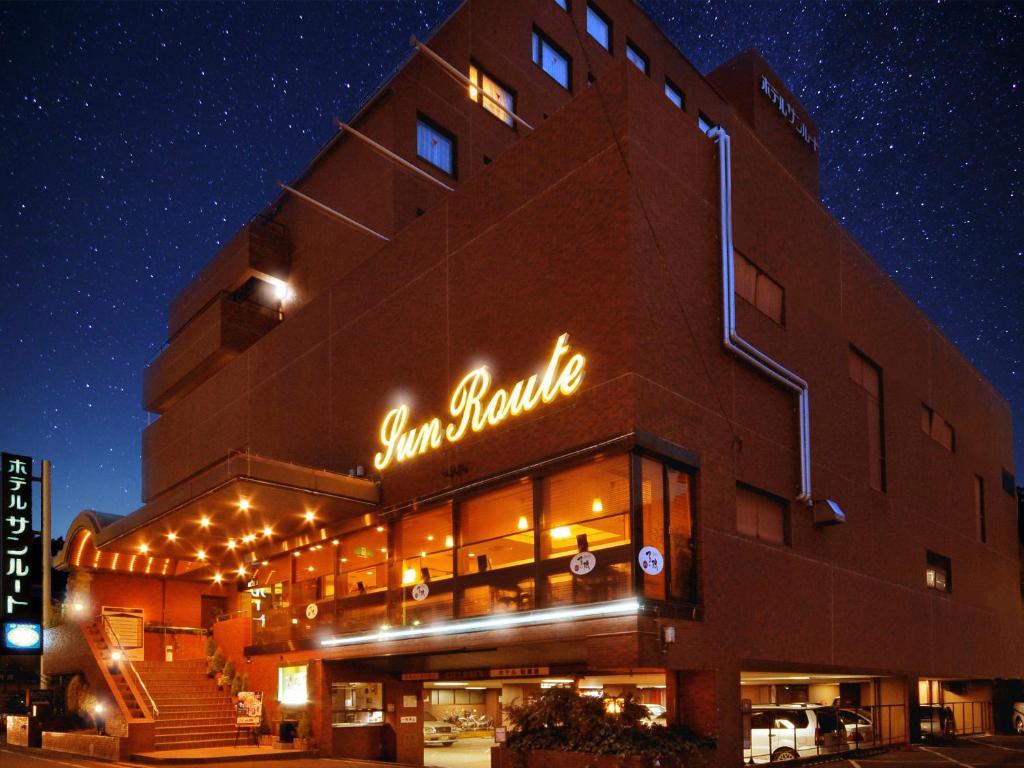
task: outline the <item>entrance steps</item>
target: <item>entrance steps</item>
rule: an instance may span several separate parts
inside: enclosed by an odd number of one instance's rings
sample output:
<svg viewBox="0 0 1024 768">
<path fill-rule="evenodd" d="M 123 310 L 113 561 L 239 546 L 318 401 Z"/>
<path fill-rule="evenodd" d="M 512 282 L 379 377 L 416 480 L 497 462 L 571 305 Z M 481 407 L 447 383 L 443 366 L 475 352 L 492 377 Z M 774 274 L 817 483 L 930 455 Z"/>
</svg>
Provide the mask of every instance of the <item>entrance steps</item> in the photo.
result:
<svg viewBox="0 0 1024 768">
<path fill-rule="evenodd" d="M 158 708 L 155 726 L 154 747 L 156 751 L 201 750 L 233 746 L 236 740 L 235 711 L 230 694 L 218 689 L 214 680 L 207 676 L 206 660 L 194 660 L 165 662 L 161 661 L 139 661 L 134 664 Z"/>
</svg>

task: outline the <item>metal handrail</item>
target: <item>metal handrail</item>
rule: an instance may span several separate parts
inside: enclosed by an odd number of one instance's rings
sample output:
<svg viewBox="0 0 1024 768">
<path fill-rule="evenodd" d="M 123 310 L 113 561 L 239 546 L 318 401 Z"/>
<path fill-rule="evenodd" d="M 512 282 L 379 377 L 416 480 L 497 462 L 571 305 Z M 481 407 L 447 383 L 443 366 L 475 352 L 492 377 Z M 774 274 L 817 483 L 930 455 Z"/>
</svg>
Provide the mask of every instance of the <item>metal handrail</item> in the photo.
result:
<svg viewBox="0 0 1024 768">
<path fill-rule="evenodd" d="M 150 710 L 154 718 L 159 715 L 158 707 L 145 684 L 141 676 L 135 668 L 128 654 L 116 633 L 109 619 L 106 615 L 102 614 L 99 617 L 104 629 L 107 633 L 121 655 L 118 663 L 126 662 L 129 671 L 136 681 L 148 700 Z"/>
</svg>

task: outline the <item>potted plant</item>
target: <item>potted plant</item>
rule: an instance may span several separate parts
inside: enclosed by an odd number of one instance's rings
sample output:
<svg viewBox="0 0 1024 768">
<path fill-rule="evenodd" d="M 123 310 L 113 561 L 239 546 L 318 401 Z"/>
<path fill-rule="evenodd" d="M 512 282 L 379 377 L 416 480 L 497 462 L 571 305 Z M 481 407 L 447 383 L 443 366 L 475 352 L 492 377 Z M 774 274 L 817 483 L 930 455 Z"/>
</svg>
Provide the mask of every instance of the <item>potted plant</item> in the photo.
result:
<svg viewBox="0 0 1024 768">
<path fill-rule="evenodd" d="M 228 690 L 230 687 L 235 674 L 235 666 L 233 662 L 227 661 L 223 666 L 221 673 L 218 679 L 219 686 L 224 690 Z"/>
<path fill-rule="evenodd" d="M 221 674 L 225 666 L 225 658 L 222 650 L 218 647 L 208 661 L 208 677 L 215 678 Z"/>
<path fill-rule="evenodd" d="M 312 750 L 313 746 L 311 721 L 308 711 L 303 710 L 299 716 L 296 728 L 295 749 L 302 751 Z"/>
<path fill-rule="evenodd" d="M 243 677 L 235 672 L 231 680 L 230 689 L 233 701 L 237 703 L 239 692 L 243 690 Z"/>
</svg>

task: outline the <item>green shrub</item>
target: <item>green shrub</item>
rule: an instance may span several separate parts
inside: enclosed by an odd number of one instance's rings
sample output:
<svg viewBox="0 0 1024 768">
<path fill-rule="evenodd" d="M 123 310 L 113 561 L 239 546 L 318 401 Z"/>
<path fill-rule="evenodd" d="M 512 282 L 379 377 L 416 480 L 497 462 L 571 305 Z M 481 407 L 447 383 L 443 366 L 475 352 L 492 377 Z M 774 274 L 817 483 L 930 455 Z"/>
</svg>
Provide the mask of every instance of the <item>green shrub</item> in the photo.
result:
<svg viewBox="0 0 1024 768">
<path fill-rule="evenodd" d="M 506 745 L 517 753 L 538 750 L 568 751 L 621 757 L 639 756 L 659 761 L 661 766 L 692 766 L 702 762 L 701 750 L 714 746 L 714 740 L 697 736 L 684 726 L 666 727 L 641 723 L 647 710 L 629 694 L 615 701 L 620 711 L 614 714 L 608 712 L 609 698 L 585 697 L 568 688 L 553 688 L 542 692 L 538 698 L 524 705 L 512 705 L 505 709 L 512 726 Z"/>
<path fill-rule="evenodd" d="M 238 696 L 239 692 L 243 689 L 243 680 L 241 675 L 234 674 L 231 681 L 230 690 L 232 696 Z"/>
<path fill-rule="evenodd" d="M 236 676 L 236 668 L 234 663 L 229 660 L 224 664 L 222 674 L 231 681 Z"/>
<path fill-rule="evenodd" d="M 312 730 L 310 716 L 308 710 L 303 710 L 299 715 L 296 730 L 296 737 L 300 739 L 309 739 L 312 734 Z"/>
<path fill-rule="evenodd" d="M 218 647 L 208 662 L 208 673 L 212 676 L 219 675 L 224 670 L 225 664 L 225 658 L 222 649 Z"/>
<path fill-rule="evenodd" d="M 246 691 L 251 691 L 249 678 L 248 674 L 243 674 L 242 677 L 241 689 L 239 690 Z"/>
<path fill-rule="evenodd" d="M 208 659 L 212 658 L 216 652 L 217 648 L 214 638 L 213 638 L 212 634 L 207 637 L 205 644 L 205 654 Z"/>
</svg>

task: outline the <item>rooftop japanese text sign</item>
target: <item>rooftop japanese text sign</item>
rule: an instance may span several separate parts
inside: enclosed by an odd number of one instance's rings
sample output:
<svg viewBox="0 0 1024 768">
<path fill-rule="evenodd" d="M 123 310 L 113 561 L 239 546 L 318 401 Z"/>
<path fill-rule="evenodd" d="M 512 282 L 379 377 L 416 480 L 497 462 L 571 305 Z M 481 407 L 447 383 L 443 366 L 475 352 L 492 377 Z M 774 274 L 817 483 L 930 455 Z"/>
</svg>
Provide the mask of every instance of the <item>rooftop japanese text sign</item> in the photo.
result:
<svg viewBox="0 0 1024 768">
<path fill-rule="evenodd" d="M 42 654 L 41 599 L 39 560 L 33 554 L 32 505 L 32 458 L 3 452 L 0 456 L 2 464 L 0 475 L 0 502 L 2 509 L 0 516 L 0 621 L 2 625 L 2 652 L 36 655 Z"/>
<path fill-rule="evenodd" d="M 389 411 L 381 424 L 380 435 L 381 451 L 374 456 L 374 466 L 381 471 L 394 462 L 401 462 L 440 448 L 445 442 L 456 443 L 469 432 L 481 432 L 559 398 L 574 394 L 582 384 L 586 360 L 581 353 L 570 354 L 569 334 L 565 333 L 557 339 L 545 369 L 517 382 L 508 389 L 499 388 L 491 391 L 491 375 L 486 365 L 475 368 L 465 375 L 455 388 L 449 406 L 450 421 L 445 425 L 436 417 L 415 426 L 409 427 L 409 406 L 402 405 Z"/>
</svg>

